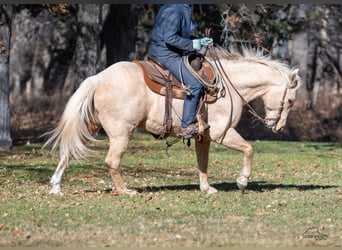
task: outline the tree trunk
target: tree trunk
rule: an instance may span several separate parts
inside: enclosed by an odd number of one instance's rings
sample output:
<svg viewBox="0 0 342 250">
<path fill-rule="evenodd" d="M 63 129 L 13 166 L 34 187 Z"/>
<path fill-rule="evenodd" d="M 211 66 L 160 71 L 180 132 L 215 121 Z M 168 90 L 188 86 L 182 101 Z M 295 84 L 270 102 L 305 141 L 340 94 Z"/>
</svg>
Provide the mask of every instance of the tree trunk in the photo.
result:
<svg viewBox="0 0 342 250">
<path fill-rule="evenodd" d="M 11 25 L 11 21 L 12 5 L 0 5 L 0 148 L 6 149 L 12 147 L 12 140 L 10 134 L 10 124 L 9 101 L 9 57 L 10 47 Z"/>
<path fill-rule="evenodd" d="M 73 93 L 78 88 L 80 83 L 86 78 L 97 73 L 99 71 L 98 66 L 101 52 L 100 49 L 101 45 L 100 34 L 103 21 L 103 15 L 107 6 L 100 4 L 80 4 L 77 16 L 77 23 L 76 50 L 71 62 L 63 91 L 65 93 Z"/>
<path fill-rule="evenodd" d="M 110 6 L 110 11 L 107 18 L 104 23 L 103 30 L 101 34 L 102 40 L 106 48 L 106 54 L 107 66 L 119 61 L 137 59 L 135 58 L 137 35 L 137 29 L 138 17 L 139 13 L 135 5 L 124 4 L 122 5 L 116 4 Z"/>
</svg>

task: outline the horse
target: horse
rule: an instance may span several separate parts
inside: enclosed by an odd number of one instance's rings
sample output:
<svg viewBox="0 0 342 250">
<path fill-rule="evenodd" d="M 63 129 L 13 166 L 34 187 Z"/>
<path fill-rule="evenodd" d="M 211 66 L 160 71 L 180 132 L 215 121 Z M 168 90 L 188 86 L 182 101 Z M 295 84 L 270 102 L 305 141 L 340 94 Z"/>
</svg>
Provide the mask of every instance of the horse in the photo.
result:
<svg viewBox="0 0 342 250">
<path fill-rule="evenodd" d="M 93 155 L 94 151 L 85 146 L 87 142 L 96 141 L 95 134 L 102 128 L 108 137 L 109 147 L 105 162 L 113 182 L 113 189 L 116 193 L 134 195 L 137 191 L 128 188 L 121 177 L 120 161 L 127 149 L 130 138 L 136 129 L 156 135 L 161 134 L 164 128 L 164 117 L 163 108 L 165 104 L 165 97 L 152 92 L 144 82 L 143 72 L 136 63 L 129 61 L 120 61 L 108 67 L 102 71 L 85 79 L 69 99 L 57 126 L 48 133 L 49 137 L 43 147 L 50 145 L 52 151 L 59 149 L 59 161 L 50 181 L 51 187 L 50 194 L 58 194 L 61 190 L 61 179 L 71 159 L 81 161 Z M 282 130 L 286 124 L 287 118 L 296 98 L 296 93 L 300 83 L 298 70 L 260 53 L 254 49 L 245 49 L 241 52 L 232 52 L 216 46 L 214 48 L 224 72 L 220 80 L 231 84 L 218 84 L 219 93 L 225 92 L 225 94 L 220 94 L 215 102 L 203 104 L 203 115 L 210 127 L 199 140 L 195 140 L 195 148 L 199 174 L 199 187 L 203 193 L 209 195 L 219 191 L 208 183 L 208 163 L 210 142 L 214 142 L 235 150 L 241 151 L 243 155 L 243 165 L 237 176 L 236 182 L 239 189 L 245 191 L 252 172 L 253 148 L 235 129 L 241 117 L 245 104 L 258 98 L 262 99 L 266 116 L 263 120 L 266 126 L 276 133 Z M 181 130 L 181 117 L 184 100 L 174 99 L 172 105 L 172 116 L 179 119 L 172 119 L 172 126 L 169 136 L 176 136 Z M 213 63 L 213 59 L 208 55 L 207 60 Z"/>
</svg>

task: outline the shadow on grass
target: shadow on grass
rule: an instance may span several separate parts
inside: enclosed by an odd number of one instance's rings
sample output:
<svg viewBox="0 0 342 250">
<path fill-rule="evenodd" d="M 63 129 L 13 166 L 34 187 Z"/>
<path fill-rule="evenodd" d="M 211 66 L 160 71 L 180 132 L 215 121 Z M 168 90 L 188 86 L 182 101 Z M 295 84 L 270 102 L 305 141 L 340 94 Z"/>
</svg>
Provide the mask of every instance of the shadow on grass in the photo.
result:
<svg viewBox="0 0 342 250">
<path fill-rule="evenodd" d="M 306 191 L 320 189 L 327 189 L 340 187 L 333 185 L 306 185 L 284 184 L 275 184 L 269 183 L 265 181 L 258 182 L 250 182 L 246 190 L 246 191 L 251 190 L 251 191 L 260 192 L 268 191 L 278 189 L 292 189 L 300 191 Z M 173 191 L 182 190 L 198 190 L 200 185 L 169 185 L 171 186 L 151 187 L 147 187 L 143 189 L 139 188 L 138 187 L 137 191 L 142 192 L 155 192 L 167 190 Z M 230 183 L 224 182 L 226 183 L 220 183 L 211 185 L 220 191 L 227 192 L 238 190 L 236 183 Z"/>
<path fill-rule="evenodd" d="M 259 182 L 251 182 L 248 186 L 246 190 L 247 191 L 263 192 L 278 189 L 290 190 L 289 189 L 301 191 L 307 191 L 319 189 L 326 189 L 337 188 L 340 186 L 332 185 L 306 185 L 284 184 L 275 184 L 269 183 L 265 181 Z M 169 191 L 184 191 L 199 190 L 199 185 L 190 184 L 188 185 L 178 185 L 158 186 L 160 187 L 154 186 L 150 186 L 141 188 L 134 189 L 140 193 L 152 192 Z M 239 191 L 235 183 L 224 183 L 212 184 L 220 192 L 226 192 Z M 84 192 L 97 192 L 100 190 L 87 190 Z M 106 189 L 101 192 L 109 192 L 113 191 L 111 189 Z"/>
<path fill-rule="evenodd" d="M 23 179 L 35 180 L 37 183 L 44 184 L 48 183 L 54 171 L 54 166 L 45 167 L 41 166 L 34 167 L 23 164 L 21 165 L 5 165 L 2 167 L 6 169 L 6 175 L 11 176 L 12 173 L 16 173 L 16 178 Z M 263 192 L 269 191 L 277 189 L 284 190 L 288 190 L 307 191 L 321 189 L 331 189 L 341 187 L 336 185 L 317 185 L 309 184 L 305 185 L 289 184 L 282 184 L 270 183 L 266 181 L 257 181 L 255 182 L 250 182 L 246 190 L 246 191 Z M 199 190 L 199 184 L 173 184 L 175 185 L 157 186 L 137 187 L 135 188 L 139 193 L 167 191 L 184 191 Z M 102 166 L 98 166 L 90 164 L 86 164 L 81 167 L 76 168 L 71 175 L 78 176 L 81 172 L 83 176 L 90 171 L 94 172 L 99 171 L 95 175 L 98 177 L 108 177 L 107 169 Z M 227 192 L 238 191 L 238 189 L 235 182 L 223 182 L 221 183 L 212 184 L 219 192 Z M 153 172 L 155 173 L 159 171 L 163 173 L 169 170 L 162 169 L 140 170 L 146 173 L 147 172 Z M 111 192 L 110 188 L 105 190 L 87 190 L 84 192 Z M 68 178 L 63 178 L 66 183 Z M 138 172 L 135 168 L 134 173 Z M 131 169 L 125 169 L 130 172 Z"/>
</svg>

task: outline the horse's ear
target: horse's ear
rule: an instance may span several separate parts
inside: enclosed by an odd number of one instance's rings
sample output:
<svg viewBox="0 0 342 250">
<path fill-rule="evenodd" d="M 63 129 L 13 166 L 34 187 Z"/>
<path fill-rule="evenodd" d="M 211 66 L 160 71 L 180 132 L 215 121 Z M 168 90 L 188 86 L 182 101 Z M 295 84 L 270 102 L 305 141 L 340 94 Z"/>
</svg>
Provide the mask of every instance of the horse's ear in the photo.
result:
<svg viewBox="0 0 342 250">
<path fill-rule="evenodd" d="M 289 86 L 290 90 L 291 88 L 295 88 L 298 84 L 299 80 L 299 76 L 298 73 L 299 69 L 297 68 L 293 70 L 292 71 L 290 77 L 290 82 Z"/>
</svg>

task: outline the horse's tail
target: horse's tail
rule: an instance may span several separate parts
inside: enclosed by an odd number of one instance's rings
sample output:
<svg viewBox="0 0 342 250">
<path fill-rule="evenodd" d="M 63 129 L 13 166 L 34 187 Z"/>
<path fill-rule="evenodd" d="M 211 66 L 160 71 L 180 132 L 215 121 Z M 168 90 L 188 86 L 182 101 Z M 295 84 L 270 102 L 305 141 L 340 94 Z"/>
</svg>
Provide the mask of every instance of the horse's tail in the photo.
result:
<svg viewBox="0 0 342 250">
<path fill-rule="evenodd" d="M 88 141 L 96 141 L 92 134 L 97 131 L 89 131 L 91 127 L 100 128 L 100 123 L 97 117 L 93 103 L 93 97 L 99 81 L 97 75 L 86 78 L 81 84 L 77 90 L 68 101 L 58 126 L 52 131 L 47 133 L 50 137 L 43 146 L 43 148 L 49 145 L 52 145 L 52 151 L 59 147 L 60 159 L 64 159 L 69 160 L 71 156 L 78 161 L 93 155 L 93 151 L 86 147 L 84 143 Z"/>
</svg>

